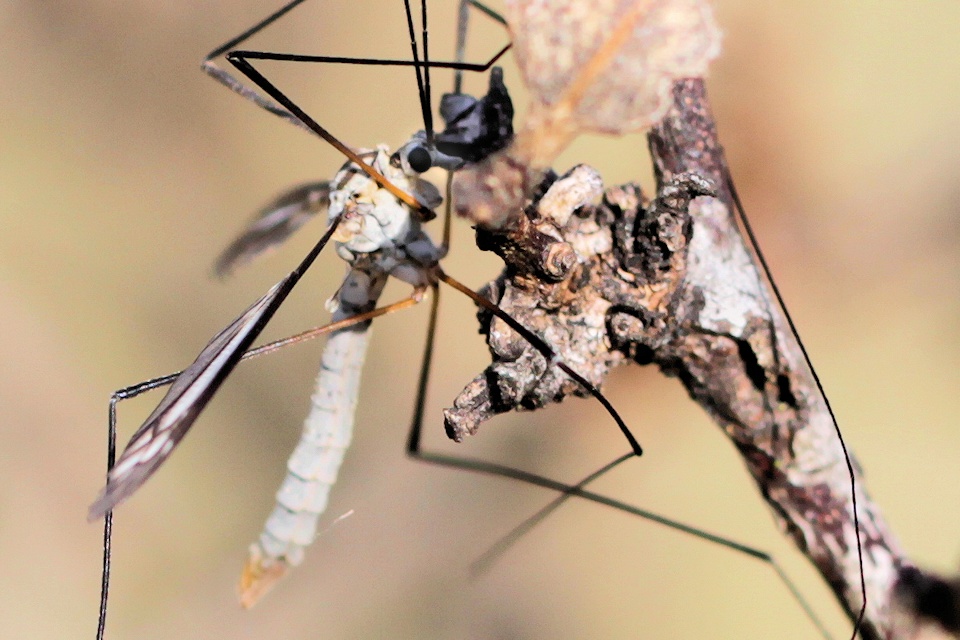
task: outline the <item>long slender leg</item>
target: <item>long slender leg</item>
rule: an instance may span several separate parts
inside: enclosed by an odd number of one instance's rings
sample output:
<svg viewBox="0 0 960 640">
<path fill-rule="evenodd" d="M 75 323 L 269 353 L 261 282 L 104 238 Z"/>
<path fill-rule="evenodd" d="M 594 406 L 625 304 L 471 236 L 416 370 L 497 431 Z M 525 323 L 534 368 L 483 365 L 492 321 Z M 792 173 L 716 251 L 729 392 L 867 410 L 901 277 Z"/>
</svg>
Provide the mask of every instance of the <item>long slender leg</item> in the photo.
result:
<svg viewBox="0 0 960 640">
<path fill-rule="evenodd" d="M 547 343 L 497 306 L 445 273 L 441 273 L 438 279 L 471 298 L 474 302 L 488 310 L 506 323 L 546 357 L 548 362 L 556 366 L 578 383 L 597 400 L 614 420 L 626 438 L 635 455 L 642 455 L 642 449 L 637 441 L 617 411 L 597 387 L 562 361 Z"/>
<path fill-rule="evenodd" d="M 793 337 L 799 347 L 806 365 L 825 404 L 843 453 L 850 479 L 854 523 L 857 541 L 857 549 L 860 572 L 860 584 L 862 602 L 851 637 L 856 637 L 865 615 L 867 600 L 863 553 L 863 544 L 861 538 L 859 516 L 857 506 L 857 492 L 853 464 L 835 414 L 829 399 L 780 291 L 773 277 L 772 272 L 758 242 L 734 184 L 731 172 L 725 168 L 727 186 L 734 202 L 737 216 L 743 227 L 777 301 L 778 305 L 783 313 Z"/>
<path fill-rule="evenodd" d="M 506 27 L 506 21 L 502 16 L 485 5 L 475 0 L 460 0 L 458 10 L 457 33 L 456 39 L 455 58 L 457 62 L 462 62 L 465 58 L 466 38 L 468 29 L 469 13 L 470 7 L 474 7 L 488 17 Z M 458 94 L 462 93 L 462 69 L 455 68 L 453 93 Z M 501 53 L 495 57 L 500 58 Z M 493 64 L 492 60 L 488 66 Z"/>
<path fill-rule="evenodd" d="M 404 0 L 405 15 L 411 47 L 413 67 L 414 67 L 423 122 L 427 135 L 428 142 L 432 143 L 433 132 L 432 121 L 432 109 L 429 96 L 429 80 L 427 67 L 421 72 L 421 65 L 419 57 L 411 9 L 409 0 Z M 424 4 L 421 11 L 421 18 L 424 34 L 426 33 L 426 9 Z M 423 53 L 426 63 L 426 41 L 424 41 Z M 428 76 L 425 82 L 424 75 Z"/>
<path fill-rule="evenodd" d="M 507 26 L 506 19 L 500 14 L 485 4 L 476 0 L 463 0 L 464 3 L 478 10 L 489 18 L 502 25 Z"/>
<path fill-rule="evenodd" d="M 433 126 L 432 101 L 431 91 L 429 57 L 427 12 L 426 5 L 426 0 L 421 0 L 422 40 L 422 46 L 424 66 L 425 89 L 424 94 L 425 98 L 424 103 L 426 107 L 425 111 L 428 115 L 424 122 L 428 143 L 432 144 L 434 135 Z"/>
<path fill-rule="evenodd" d="M 245 351 L 238 360 L 243 361 L 274 352 L 291 345 L 307 341 L 329 333 L 413 306 L 422 300 L 422 292 L 416 292 L 411 296 L 385 306 L 338 321 L 306 330 L 297 334 L 273 341 Z M 181 371 L 160 376 L 113 392 L 110 402 L 108 457 L 115 457 L 115 446 L 116 406 L 119 402 L 139 396 L 148 391 L 172 384 L 184 371 Z"/>
<path fill-rule="evenodd" d="M 416 304 L 422 299 L 423 290 L 415 290 L 411 296 L 388 305 L 335 322 L 320 327 L 316 327 L 292 336 L 267 343 L 244 352 L 240 357 L 240 361 L 267 354 L 293 344 L 297 344 L 325 334 L 392 313 Z M 116 456 L 116 440 L 117 406 L 120 401 L 136 397 L 148 391 L 174 383 L 183 372 L 176 372 L 146 381 L 115 391 L 110 398 L 108 413 L 108 443 L 107 470 L 108 476 L 114 468 Z M 101 593 L 96 640 L 102 640 L 105 630 L 111 566 L 113 512 L 111 507 L 104 514 L 103 554 L 102 567 Z"/>
<path fill-rule="evenodd" d="M 863 559 L 862 542 L 860 537 L 859 518 L 856 506 L 856 493 L 855 478 L 851 460 L 837 420 L 825 390 L 814 368 L 808 353 L 778 288 L 740 200 L 729 171 L 725 171 L 728 186 L 736 207 L 736 212 L 771 286 L 778 304 L 783 311 L 792 335 L 799 345 L 805 361 L 824 400 L 846 460 L 851 482 L 851 493 L 854 510 L 854 522 L 857 533 L 857 547 L 860 566 L 862 604 L 853 631 L 854 638 L 865 614 L 866 604 L 866 588 L 863 570 Z M 467 4 L 472 5 L 485 12 L 489 11 L 485 6 L 472 0 L 461 0 L 457 39 L 457 60 L 463 59 L 465 46 L 467 11 Z M 559 497 L 541 512 L 532 517 L 531 521 L 522 524 L 531 526 L 548 515 L 572 494 L 568 493 Z M 461 73 L 455 71 L 455 92 L 459 92 L 461 84 Z M 574 82 L 570 92 L 575 98 L 579 92 L 579 82 Z M 511 544 L 509 536 L 502 541 L 507 546 Z M 603 467 L 596 475 L 604 474 L 608 469 Z M 494 14 L 487 13 L 495 19 L 503 20 Z M 583 75 L 588 76 L 592 73 L 588 70 Z M 791 590 L 799 597 L 792 585 Z M 778 573 L 782 575 L 782 571 L 777 567 Z M 518 529 L 515 533 L 523 533 Z"/>
<path fill-rule="evenodd" d="M 413 459 L 434 465 L 515 480 L 554 491 L 560 494 L 539 511 L 513 529 L 497 542 L 472 565 L 474 573 L 483 571 L 523 535 L 571 497 L 581 498 L 625 512 L 759 560 L 771 568 L 822 636 L 829 640 L 831 636 L 808 602 L 775 558 L 766 552 L 687 524 L 587 490 L 585 486 L 635 455 L 633 450 L 617 458 L 572 486 L 567 484 L 513 467 L 480 460 L 425 451 L 421 447 L 422 428 L 426 396 L 432 360 L 439 302 L 439 290 L 433 295 L 428 322 L 426 343 L 420 369 L 415 403 L 406 448 L 407 455 Z"/>
<path fill-rule="evenodd" d="M 239 95 L 271 113 L 301 128 L 309 130 L 299 119 L 287 110 L 264 98 L 259 94 L 237 81 L 235 77 L 217 65 L 214 60 L 256 34 L 285 15 L 306 0 L 293 0 L 283 6 L 275 12 L 245 31 L 212 51 L 205 57 L 200 68 L 211 77 Z"/>
<path fill-rule="evenodd" d="M 633 456 L 629 453 L 615 459 L 587 476 L 574 485 L 558 486 L 549 486 L 540 482 L 521 478 L 525 482 L 554 489 L 562 493 L 537 512 L 523 521 L 497 541 L 470 566 L 475 575 L 485 571 L 525 534 L 542 521 L 571 497 L 579 497 L 623 511 L 669 528 L 756 559 L 770 567 L 824 639 L 828 640 L 832 637 L 824 624 L 808 601 L 774 556 L 765 551 L 652 512 L 585 490 L 584 487 Z M 554 481 L 544 478 L 549 484 Z"/>
<path fill-rule="evenodd" d="M 104 518 L 102 567 L 101 582 L 101 590 L 96 637 L 97 640 L 103 640 L 105 631 L 109 594 L 109 586 L 111 570 L 112 548 L 112 525 L 113 515 L 112 511 L 108 511 Z M 116 455 L 116 407 L 117 401 L 115 393 L 109 402 L 108 418 L 107 475 L 111 471 L 115 463 Z"/>
<path fill-rule="evenodd" d="M 367 163 L 356 153 L 331 134 L 291 100 L 252 66 L 240 52 L 235 52 L 228 55 L 228 60 L 253 82 L 288 109 L 312 131 L 322 138 L 352 161 L 380 185 L 391 193 L 401 201 L 419 212 L 428 219 L 434 217 L 431 211 L 426 206 L 419 203 L 414 196 L 405 192 L 394 185 L 379 172 Z"/>
<path fill-rule="evenodd" d="M 524 535 L 573 496 L 580 497 L 627 512 L 760 560 L 772 569 L 823 637 L 830 638 L 829 633 L 808 602 L 774 557 L 768 553 L 665 517 L 584 490 L 585 486 L 633 456 L 629 453 L 619 457 L 589 475 L 574 485 L 565 485 L 518 469 L 470 459 L 430 453 L 420 450 L 420 436 L 424 402 L 435 329 L 435 311 L 432 311 L 428 334 L 428 342 L 422 365 L 415 412 L 408 443 L 408 454 L 412 457 L 429 463 L 509 478 L 559 491 L 562 493 L 502 537 L 474 562 L 471 568 L 475 574 L 483 572 Z M 464 58 L 469 5 L 486 12 L 490 10 L 473 0 L 460 0 L 456 53 L 458 62 Z M 455 69 L 454 92 L 460 93 L 462 85 L 462 73 Z M 498 15 L 487 13 L 492 17 L 504 21 Z M 544 353 L 551 359 L 552 354 Z"/>
<path fill-rule="evenodd" d="M 431 369 L 439 305 L 440 293 L 439 287 L 434 287 L 429 314 L 427 330 L 427 336 L 418 377 L 418 382 L 413 414 L 407 440 L 406 452 L 411 457 L 429 462 L 423 455 L 420 447 L 426 392 L 429 385 L 429 377 Z"/>
<path fill-rule="evenodd" d="M 291 110 L 268 99 L 241 82 L 233 75 L 216 64 L 216 59 L 232 50 L 275 22 L 306 0 L 293 0 L 242 33 L 211 51 L 203 60 L 201 68 L 205 73 L 224 86 L 263 109 L 300 128 L 315 133 L 317 132 L 307 125 Z M 243 58 L 301 62 L 366 65 L 379 66 L 412 66 L 419 71 L 420 67 L 451 68 L 461 70 L 482 72 L 490 68 L 510 47 L 509 43 L 500 50 L 488 61 L 478 64 L 463 63 L 459 58 L 457 62 L 436 62 L 426 61 L 323 56 L 310 56 L 252 51 L 237 51 Z M 484 13 L 502 22 L 502 17 L 495 13 L 484 8 Z M 425 98 L 425 92 L 421 88 L 421 103 Z M 426 115 L 429 117 L 429 102 Z"/>
<path fill-rule="evenodd" d="M 444 217 L 442 238 L 441 251 L 441 255 L 445 256 L 449 250 L 451 238 L 452 204 L 452 192 L 454 172 L 447 172 L 447 177 L 445 185 Z"/>
<path fill-rule="evenodd" d="M 458 8 L 458 14 L 455 53 L 455 60 L 462 61 L 465 57 L 466 38 L 468 29 L 469 13 L 469 6 L 467 0 L 460 0 Z M 453 94 L 462 94 L 462 73 L 459 69 L 454 71 L 454 81 Z"/>
<path fill-rule="evenodd" d="M 496 63 L 513 45 L 507 44 L 499 50 L 487 61 L 479 63 L 472 63 L 460 61 L 430 61 L 426 64 L 422 61 L 415 62 L 410 60 L 398 59 L 364 58 L 314 55 L 239 49 L 228 52 L 227 56 L 238 56 L 250 60 L 264 60 L 286 62 L 295 62 L 321 64 L 347 64 L 363 66 L 406 67 L 428 66 L 433 69 L 450 69 L 463 71 L 480 72 L 486 71 Z"/>
</svg>

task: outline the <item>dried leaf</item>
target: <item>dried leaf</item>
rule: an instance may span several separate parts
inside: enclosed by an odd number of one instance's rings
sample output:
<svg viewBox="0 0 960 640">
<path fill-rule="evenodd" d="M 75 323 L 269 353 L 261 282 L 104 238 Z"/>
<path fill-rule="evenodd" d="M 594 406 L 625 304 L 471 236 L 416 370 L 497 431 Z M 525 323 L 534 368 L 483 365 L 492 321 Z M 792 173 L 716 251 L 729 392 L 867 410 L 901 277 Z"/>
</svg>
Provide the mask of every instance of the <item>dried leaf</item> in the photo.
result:
<svg viewBox="0 0 960 640">
<path fill-rule="evenodd" d="M 512 32 L 514 53 L 534 100 L 546 107 L 557 107 L 563 101 L 597 54 L 605 56 L 606 61 L 587 78 L 585 90 L 572 106 L 572 118 L 581 131 L 619 134 L 649 126 L 661 118 L 670 102 L 670 91 L 675 78 L 704 76 L 709 62 L 719 54 L 720 32 L 706 0 L 591 0 L 508 0 L 506 7 L 506 16 Z M 612 42 L 619 29 L 625 30 L 620 42 Z M 605 55 L 606 46 L 614 49 Z"/>
<path fill-rule="evenodd" d="M 710 61 L 719 54 L 720 33 L 707 0 L 507 0 L 506 15 L 513 39 L 513 50 L 533 98 L 527 120 L 509 148 L 458 174 L 454 187 L 457 213 L 488 229 L 509 228 L 557 155 L 580 133 L 588 132 L 618 135 L 653 125 L 662 118 L 671 102 L 671 90 L 676 79 L 703 76 Z"/>
</svg>

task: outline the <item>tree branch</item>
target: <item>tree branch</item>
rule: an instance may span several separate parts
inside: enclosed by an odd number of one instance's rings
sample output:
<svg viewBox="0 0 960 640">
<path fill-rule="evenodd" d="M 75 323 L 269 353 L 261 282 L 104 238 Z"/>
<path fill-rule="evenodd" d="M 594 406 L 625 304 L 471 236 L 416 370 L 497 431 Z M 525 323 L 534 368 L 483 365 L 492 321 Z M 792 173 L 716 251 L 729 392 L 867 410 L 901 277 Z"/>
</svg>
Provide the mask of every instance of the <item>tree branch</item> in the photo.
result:
<svg viewBox="0 0 960 640">
<path fill-rule="evenodd" d="M 659 184 L 656 198 L 647 203 L 639 187 L 630 184 L 606 189 L 594 170 L 580 165 L 561 178 L 549 173 L 525 213 L 511 229 L 478 229 L 478 246 L 501 255 L 507 267 L 482 293 L 548 342 L 564 362 L 592 382 L 599 385 L 612 368 L 628 362 L 656 363 L 665 374 L 679 378 L 695 401 L 705 409 L 737 448 L 779 525 L 820 572 L 853 620 L 862 604 L 851 478 L 844 452 L 823 397 L 784 316 L 736 224 L 734 195 L 702 80 L 685 80 L 675 84 L 673 107 L 648 136 Z M 474 432 L 491 416 L 516 409 L 534 409 L 585 391 L 500 320 L 480 310 L 481 331 L 487 335 L 493 363 L 467 386 L 445 415 L 448 434 L 457 441 Z M 851 453 L 868 603 L 861 631 L 864 639 L 909 637 L 916 620 L 902 605 L 918 598 L 912 586 L 934 581 L 911 565 L 867 492 L 862 474 Z"/>
</svg>

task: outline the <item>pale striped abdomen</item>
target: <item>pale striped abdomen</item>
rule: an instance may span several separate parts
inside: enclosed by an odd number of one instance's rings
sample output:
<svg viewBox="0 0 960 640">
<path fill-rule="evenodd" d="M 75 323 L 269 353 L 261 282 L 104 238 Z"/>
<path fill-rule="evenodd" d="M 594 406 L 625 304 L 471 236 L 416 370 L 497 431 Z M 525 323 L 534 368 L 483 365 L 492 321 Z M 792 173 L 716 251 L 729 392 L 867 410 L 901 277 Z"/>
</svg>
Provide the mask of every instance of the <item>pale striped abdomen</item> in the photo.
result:
<svg viewBox="0 0 960 640">
<path fill-rule="evenodd" d="M 350 443 L 362 367 L 370 335 L 369 324 L 333 333 L 326 343 L 309 414 L 305 421 L 301 437 L 288 462 L 286 476 L 277 495 L 277 502 L 257 542 L 251 545 L 249 558 L 241 580 L 241 603 L 246 607 L 250 606 L 271 587 L 289 566 L 295 566 L 302 561 L 305 547 L 312 543 L 320 517 L 326 508 L 331 487 L 335 481 L 346 449 Z"/>
</svg>

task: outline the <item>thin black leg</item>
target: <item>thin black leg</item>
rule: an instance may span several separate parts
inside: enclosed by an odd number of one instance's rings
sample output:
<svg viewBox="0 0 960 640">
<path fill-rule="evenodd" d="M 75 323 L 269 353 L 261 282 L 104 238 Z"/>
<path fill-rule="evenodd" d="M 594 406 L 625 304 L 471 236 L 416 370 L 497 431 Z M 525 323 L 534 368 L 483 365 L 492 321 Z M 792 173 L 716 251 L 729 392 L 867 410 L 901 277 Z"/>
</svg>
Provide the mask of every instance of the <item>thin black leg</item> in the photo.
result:
<svg viewBox="0 0 960 640">
<path fill-rule="evenodd" d="M 485 5 L 475 0 L 460 0 L 458 10 L 457 33 L 456 39 L 455 58 L 456 62 L 462 62 L 465 58 L 466 39 L 468 30 L 469 12 L 470 7 L 473 7 L 491 19 L 506 27 L 506 21 L 502 16 Z M 458 94 L 462 93 L 462 69 L 455 69 L 453 93 Z"/>
<path fill-rule="evenodd" d="M 406 446 L 406 453 L 412 459 L 434 465 L 504 478 L 552 490 L 560 494 L 544 507 L 509 532 L 474 562 L 472 568 L 475 573 L 484 571 L 526 533 L 573 496 L 613 508 L 759 560 L 771 568 L 824 639 L 830 640 L 831 636 L 809 603 L 775 558 L 766 552 L 687 524 L 587 490 L 585 486 L 635 455 L 632 451 L 621 456 L 574 484 L 567 484 L 513 467 L 480 460 L 425 451 L 421 447 L 424 410 L 434 348 L 439 300 L 439 290 L 435 290 L 431 304 L 426 342 L 419 372 L 415 404 Z"/>
<path fill-rule="evenodd" d="M 295 62 L 415 67 L 419 78 L 421 68 L 448 68 L 464 71 L 482 72 L 488 70 L 510 47 L 509 43 L 484 63 L 464 63 L 461 59 L 451 62 L 437 62 L 417 59 L 414 45 L 415 60 L 406 60 L 302 55 L 270 52 L 233 50 L 248 39 L 275 22 L 306 0 L 293 0 L 248 29 L 210 52 L 202 62 L 201 69 L 208 75 L 245 99 L 300 128 L 314 132 L 292 110 L 269 99 L 244 84 L 233 75 L 216 64 L 216 59 L 223 55 L 231 53 L 248 60 L 256 59 Z M 427 92 L 422 81 L 418 81 L 422 107 L 426 103 L 425 127 L 432 117 Z M 480 10 L 502 22 L 502 17 L 484 7 Z"/>
<path fill-rule="evenodd" d="M 857 490 L 853 464 L 837 419 L 831 404 L 802 339 L 773 276 L 772 272 L 758 242 L 735 187 L 730 170 L 724 170 L 727 186 L 733 200 L 737 217 L 741 223 L 773 292 L 779 306 L 784 315 L 791 333 L 799 348 L 826 407 L 841 447 L 849 474 L 854 522 L 857 540 L 857 548 L 862 603 L 850 639 L 855 640 L 865 615 L 867 600 L 862 542 L 859 516 L 857 506 Z"/>
</svg>

